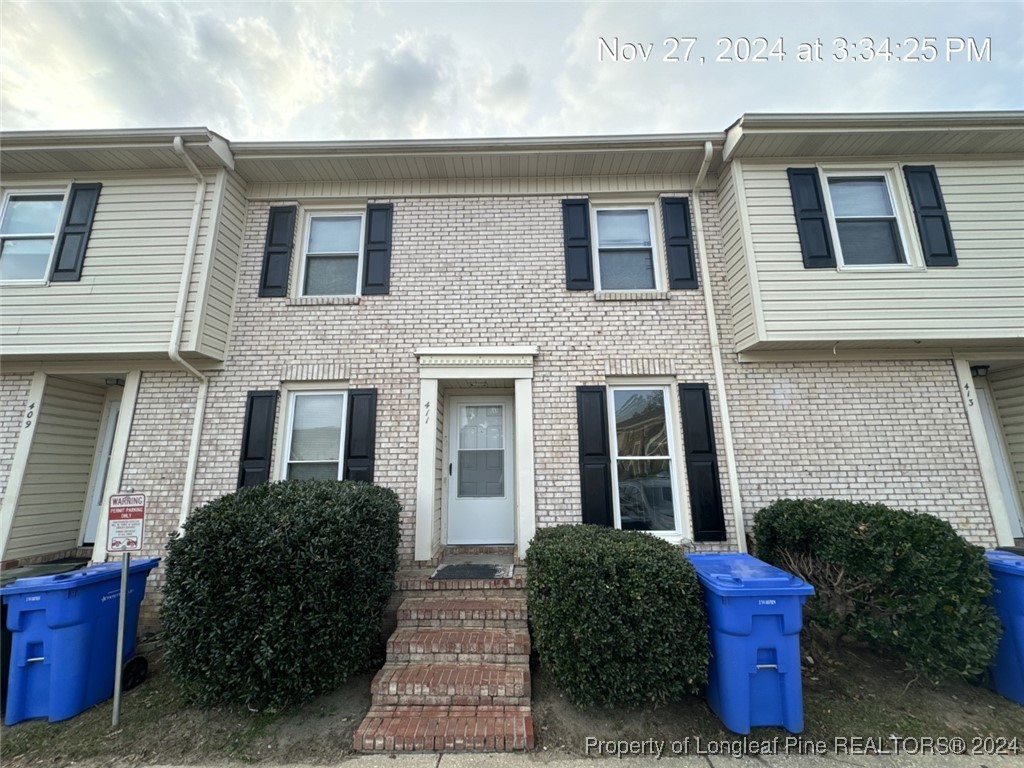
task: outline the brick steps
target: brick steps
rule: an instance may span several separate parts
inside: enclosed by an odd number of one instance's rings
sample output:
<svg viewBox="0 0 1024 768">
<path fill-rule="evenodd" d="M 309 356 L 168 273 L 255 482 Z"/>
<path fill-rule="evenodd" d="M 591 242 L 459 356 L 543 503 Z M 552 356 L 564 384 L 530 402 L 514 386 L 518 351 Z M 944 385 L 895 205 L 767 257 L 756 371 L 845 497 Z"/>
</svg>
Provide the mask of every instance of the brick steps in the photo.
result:
<svg viewBox="0 0 1024 768">
<path fill-rule="evenodd" d="M 472 751 L 487 752 L 520 751 L 532 748 L 534 741 L 532 718 L 529 707 L 475 706 L 424 707 L 412 706 L 375 706 L 370 709 L 355 735 L 355 749 L 361 751 L 400 751 L 411 752 L 434 751 Z"/>
<path fill-rule="evenodd" d="M 521 572 L 508 579 L 461 580 L 431 580 L 423 572 L 399 578 L 398 585 L 408 597 L 397 607 L 397 628 L 387 642 L 387 662 L 372 682 L 372 707 L 354 734 L 356 751 L 462 751 L 499 752 L 531 749 L 534 745 L 529 664 L 530 640 L 528 629 L 524 576 Z"/>
<path fill-rule="evenodd" d="M 500 597 L 487 597 L 483 598 L 436 596 L 425 598 L 407 598 L 400 606 L 397 613 L 399 626 L 440 627 L 455 625 L 468 628 L 527 628 L 526 600 L 522 598 Z"/>
<path fill-rule="evenodd" d="M 464 705 L 530 706 L 530 682 L 528 668 L 523 664 L 407 664 L 388 662 L 376 675 L 372 684 L 374 702 L 386 705 L 456 706 Z"/>
<path fill-rule="evenodd" d="M 529 632 L 524 629 L 464 629 L 457 627 L 400 627 L 393 634 L 387 643 L 387 657 L 389 661 L 399 661 L 409 663 L 511 663 L 528 664 L 530 649 Z"/>
</svg>

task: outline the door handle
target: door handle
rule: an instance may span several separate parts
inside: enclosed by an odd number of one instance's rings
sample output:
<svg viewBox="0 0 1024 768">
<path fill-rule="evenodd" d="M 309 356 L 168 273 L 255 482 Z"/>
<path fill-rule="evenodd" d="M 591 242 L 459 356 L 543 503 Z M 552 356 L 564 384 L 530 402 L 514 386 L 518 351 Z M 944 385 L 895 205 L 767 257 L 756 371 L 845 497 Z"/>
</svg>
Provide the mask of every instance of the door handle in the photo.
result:
<svg viewBox="0 0 1024 768">
<path fill-rule="evenodd" d="M 451 463 L 449 463 L 449 474 L 450 478 L 452 476 L 453 464 Z"/>
</svg>

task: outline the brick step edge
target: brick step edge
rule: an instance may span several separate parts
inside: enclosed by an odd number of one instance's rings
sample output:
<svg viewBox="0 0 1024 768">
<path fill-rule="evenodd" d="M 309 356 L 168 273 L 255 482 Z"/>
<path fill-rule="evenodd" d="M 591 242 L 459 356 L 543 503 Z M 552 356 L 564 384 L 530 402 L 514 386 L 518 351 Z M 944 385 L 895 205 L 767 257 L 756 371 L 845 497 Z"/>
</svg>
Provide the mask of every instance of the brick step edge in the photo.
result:
<svg viewBox="0 0 1024 768">
<path fill-rule="evenodd" d="M 427 752 L 454 751 L 495 752 L 528 750 L 534 747 L 533 722 L 529 707 L 479 706 L 373 706 L 355 732 L 354 745 L 356 751 L 378 751 Z"/>
<path fill-rule="evenodd" d="M 520 598 L 478 598 L 433 597 L 429 598 L 412 597 L 404 600 L 397 610 L 398 626 L 441 626 L 447 624 L 460 626 L 525 628 L 527 624 L 527 602 Z"/>
<path fill-rule="evenodd" d="M 426 705 L 529 706 L 531 693 L 529 664 L 468 664 L 394 663 L 388 662 L 376 675 L 371 685 L 373 705 Z"/>
<path fill-rule="evenodd" d="M 528 663 L 530 651 L 530 633 L 524 629 L 508 629 L 404 627 L 396 630 L 387 642 L 387 661 L 392 662 L 418 660 L 438 663 L 449 662 L 498 663 Z M 410 654 L 418 654 L 427 658 L 409 659 Z"/>
<path fill-rule="evenodd" d="M 396 581 L 395 591 L 404 592 L 440 592 L 448 594 L 473 592 L 494 593 L 504 595 L 511 591 L 522 591 L 525 595 L 526 581 L 525 576 L 515 576 L 511 578 L 493 579 L 443 579 L 435 580 L 428 577 L 417 577 L 403 578 Z"/>
</svg>

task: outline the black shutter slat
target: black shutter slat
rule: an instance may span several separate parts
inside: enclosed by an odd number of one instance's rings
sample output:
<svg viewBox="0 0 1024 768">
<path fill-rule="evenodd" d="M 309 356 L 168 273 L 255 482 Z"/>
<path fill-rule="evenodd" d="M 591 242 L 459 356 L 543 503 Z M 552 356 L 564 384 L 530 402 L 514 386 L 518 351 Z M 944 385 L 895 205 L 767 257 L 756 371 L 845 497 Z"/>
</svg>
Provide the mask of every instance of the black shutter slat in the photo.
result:
<svg viewBox="0 0 1024 768">
<path fill-rule="evenodd" d="M 913 207 L 926 265 L 932 267 L 957 266 L 958 262 L 948 217 L 940 187 L 935 166 L 904 166 L 903 170 Z"/>
<path fill-rule="evenodd" d="M 589 210 L 588 199 L 569 199 L 563 201 L 563 226 L 566 276 L 566 286 L 568 290 L 594 290 L 594 280 L 591 253 Z"/>
<path fill-rule="evenodd" d="M 280 206 L 270 208 L 259 290 L 259 297 L 283 297 L 287 295 L 297 209 L 297 206 Z"/>
<path fill-rule="evenodd" d="M 699 541 L 726 541 L 724 516 L 708 384 L 679 384 L 685 456 L 694 532 L 694 540 Z"/>
<path fill-rule="evenodd" d="M 275 417 L 278 395 L 277 391 L 249 391 L 247 400 L 238 479 L 238 488 L 257 485 L 269 481 Z"/>
<path fill-rule="evenodd" d="M 605 387 L 598 386 L 584 386 L 577 389 L 579 450 L 582 508 L 582 519 L 584 523 L 614 527 L 612 496 L 611 459 L 609 445 L 608 419 Z"/>
<path fill-rule="evenodd" d="M 694 247 L 690 217 L 689 198 L 663 198 L 662 209 L 670 289 L 698 289 Z"/>
<path fill-rule="evenodd" d="M 389 283 L 392 231 L 393 207 L 392 203 L 379 203 L 367 205 L 367 214 L 362 293 L 366 295 L 381 295 L 389 293 Z"/>
<path fill-rule="evenodd" d="M 373 483 L 375 449 L 376 389 L 353 389 L 348 392 L 348 413 L 345 448 L 343 479 Z"/>
<path fill-rule="evenodd" d="M 789 168 L 787 171 L 803 260 L 805 268 L 834 268 L 836 263 L 828 217 L 820 184 L 818 170 L 814 168 Z"/>
<path fill-rule="evenodd" d="M 73 183 L 70 189 L 64 221 L 58 235 L 53 266 L 50 277 L 52 282 L 80 281 L 87 247 L 102 185 L 98 183 Z"/>
</svg>

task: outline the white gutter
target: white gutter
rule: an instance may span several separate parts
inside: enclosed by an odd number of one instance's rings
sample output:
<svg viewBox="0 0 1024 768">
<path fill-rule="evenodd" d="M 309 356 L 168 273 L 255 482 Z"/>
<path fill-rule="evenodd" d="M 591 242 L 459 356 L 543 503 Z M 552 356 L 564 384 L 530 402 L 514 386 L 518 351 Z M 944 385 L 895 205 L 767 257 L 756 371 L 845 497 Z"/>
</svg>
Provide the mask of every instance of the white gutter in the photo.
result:
<svg viewBox="0 0 1024 768">
<path fill-rule="evenodd" d="M 733 513 L 739 552 L 747 552 L 743 512 L 728 403 L 720 342 L 713 300 L 709 267 L 699 197 L 700 188 L 704 180 L 713 155 L 713 142 L 706 141 L 704 158 L 693 187 L 693 207 L 704 301 L 711 347 L 716 392 L 718 400 L 722 426 L 730 499 Z"/>
<path fill-rule="evenodd" d="M 180 347 L 189 287 L 197 253 L 200 223 L 207 184 L 206 179 L 186 152 L 182 136 L 176 136 L 173 143 L 173 149 L 181 158 L 186 167 L 197 180 L 197 187 L 183 268 L 176 305 L 168 353 L 171 359 L 199 381 L 194 419 L 191 436 L 179 518 L 179 527 L 183 525 L 190 511 L 198 462 L 200 440 L 209 384 L 208 378 L 183 358 L 180 353 Z"/>
</svg>

